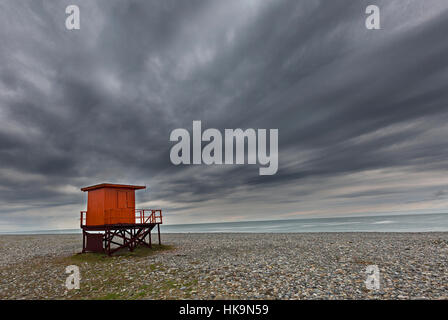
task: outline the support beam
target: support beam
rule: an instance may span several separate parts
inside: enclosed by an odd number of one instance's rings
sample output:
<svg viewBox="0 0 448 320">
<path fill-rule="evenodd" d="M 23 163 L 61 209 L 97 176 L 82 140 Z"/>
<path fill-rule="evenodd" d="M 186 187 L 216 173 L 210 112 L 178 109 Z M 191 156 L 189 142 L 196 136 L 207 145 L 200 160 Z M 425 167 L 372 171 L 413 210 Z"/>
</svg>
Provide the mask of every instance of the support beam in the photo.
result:
<svg viewBox="0 0 448 320">
<path fill-rule="evenodd" d="M 129 224 L 123 225 L 123 224 L 99 226 L 83 226 L 82 229 L 83 252 L 90 252 L 88 241 L 89 241 L 88 232 L 93 231 L 99 232 L 103 231 L 101 239 L 103 251 L 109 256 L 115 252 L 119 251 L 120 249 L 127 248 L 132 251 L 139 245 L 151 248 L 152 246 L 152 230 L 157 224 L 157 229 L 159 245 L 161 244 L 161 236 L 159 223 L 148 223 L 146 224 Z"/>
</svg>

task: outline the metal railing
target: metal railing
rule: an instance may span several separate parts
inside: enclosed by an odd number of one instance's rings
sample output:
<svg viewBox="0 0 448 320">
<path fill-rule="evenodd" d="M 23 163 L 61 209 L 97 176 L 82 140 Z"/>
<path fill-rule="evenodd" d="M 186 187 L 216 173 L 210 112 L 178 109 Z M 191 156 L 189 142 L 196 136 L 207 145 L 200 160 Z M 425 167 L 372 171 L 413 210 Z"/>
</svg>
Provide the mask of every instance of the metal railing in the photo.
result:
<svg viewBox="0 0 448 320">
<path fill-rule="evenodd" d="M 145 224 L 149 223 L 156 224 L 162 224 L 162 210 L 160 209 L 135 209 L 135 223 L 138 224 Z M 86 225 L 87 217 L 87 211 L 80 211 L 80 225 L 81 227 Z"/>
<path fill-rule="evenodd" d="M 135 215 L 136 223 L 153 223 L 157 224 L 158 223 L 162 224 L 162 210 L 160 209 L 136 209 L 135 211 Z"/>
</svg>

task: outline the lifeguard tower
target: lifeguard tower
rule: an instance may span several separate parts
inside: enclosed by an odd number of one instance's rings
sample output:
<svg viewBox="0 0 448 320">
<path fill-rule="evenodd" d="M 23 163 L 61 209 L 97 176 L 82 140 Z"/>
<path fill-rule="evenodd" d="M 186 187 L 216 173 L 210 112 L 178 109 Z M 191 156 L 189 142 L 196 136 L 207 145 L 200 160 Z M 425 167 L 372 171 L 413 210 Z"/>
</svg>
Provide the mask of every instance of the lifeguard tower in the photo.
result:
<svg viewBox="0 0 448 320">
<path fill-rule="evenodd" d="M 127 248 L 131 251 L 140 244 L 151 248 L 151 232 L 157 225 L 158 239 L 159 245 L 161 244 L 160 231 L 160 224 L 162 224 L 162 209 L 135 209 L 135 190 L 145 189 L 145 186 L 128 185 L 104 183 L 82 188 L 81 191 L 88 192 L 87 203 L 87 211 L 81 211 L 80 224 L 83 235 L 83 247 L 82 252 L 104 252 L 109 255 L 123 248 Z"/>
</svg>

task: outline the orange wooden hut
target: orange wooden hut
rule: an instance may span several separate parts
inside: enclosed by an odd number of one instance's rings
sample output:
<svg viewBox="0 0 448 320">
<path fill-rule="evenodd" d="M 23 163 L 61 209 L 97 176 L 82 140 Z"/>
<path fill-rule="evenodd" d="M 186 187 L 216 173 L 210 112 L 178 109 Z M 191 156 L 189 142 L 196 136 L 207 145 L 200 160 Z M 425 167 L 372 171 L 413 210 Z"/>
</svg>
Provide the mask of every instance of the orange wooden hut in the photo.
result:
<svg viewBox="0 0 448 320">
<path fill-rule="evenodd" d="M 157 225 L 159 244 L 161 243 L 160 236 L 160 224 L 162 224 L 162 213 L 161 209 L 136 209 L 135 202 L 135 190 L 145 189 L 147 187 L 143 186 L 103 183 L 87 187 L 81 188 L 81 191 L 88 192 L 87 207 L 87 211 L 81 211 L 81 226 L 83 233 L 83 252 L 90 251 L 96 252 L 103 251 L 110 254 L 122 248 L 126 247 L 132 250 L 139 244 L 145 245 L 151 248 L 151 231 Z"/>
</svg>

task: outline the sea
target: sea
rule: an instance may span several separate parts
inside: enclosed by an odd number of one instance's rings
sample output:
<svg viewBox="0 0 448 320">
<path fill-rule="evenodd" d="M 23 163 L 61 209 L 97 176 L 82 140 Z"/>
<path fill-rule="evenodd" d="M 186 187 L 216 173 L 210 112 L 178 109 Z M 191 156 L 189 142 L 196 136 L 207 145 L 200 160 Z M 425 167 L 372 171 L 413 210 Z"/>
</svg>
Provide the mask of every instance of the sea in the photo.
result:
<svg viewBox="0 0 448 320">
<path fill-rule="evenodd" d="M 409 214 L 391 215 L 338 217 L 326 218 L 308 218 L 281 220 L 229 222 L 213 223 L 183 224 L 163 224 L 161 227 L 161 232 L 168 233 L 226 233 L 230 232 L 239 233 L 293 233 L 297 232 L 301 233 L 306 232 L 441 232 L 448 231 L 448 213 L 433 213 L 429 214 Z M 42 230 L 7 232 L 3 232 L 0 234 L 75 234 L 80 233 L 80 229 L 62 229 L 58 230 Z"/>
</svg>

